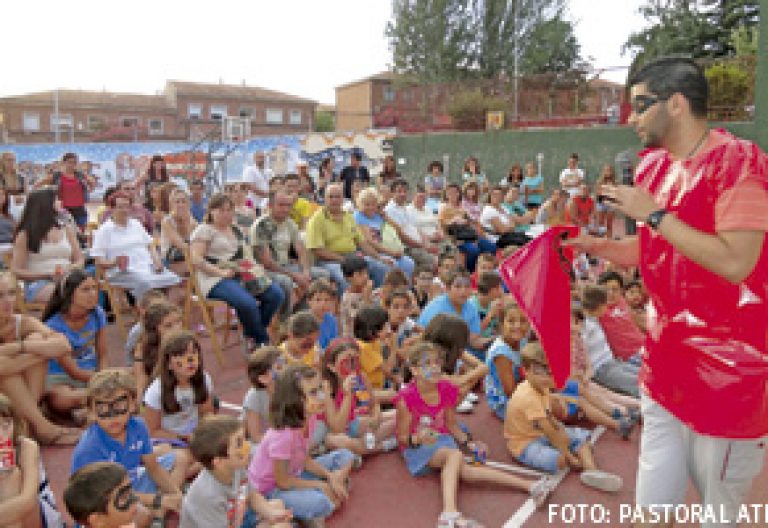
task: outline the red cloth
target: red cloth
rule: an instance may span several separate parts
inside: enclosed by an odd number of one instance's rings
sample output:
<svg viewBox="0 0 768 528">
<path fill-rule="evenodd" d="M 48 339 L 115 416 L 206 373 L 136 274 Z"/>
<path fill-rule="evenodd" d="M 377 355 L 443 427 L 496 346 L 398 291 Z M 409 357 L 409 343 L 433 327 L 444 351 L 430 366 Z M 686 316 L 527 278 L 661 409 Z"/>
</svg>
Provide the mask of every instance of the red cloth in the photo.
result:
<svg viewBox="0 0 768 528">
<path fill-rule="evenodd" d="M 645 359 L 640 375 L 640 382 L 649 395 L 698 433 L 724 438 L 757 438 L 768 434 L 768 301 L 768 238 L 764 241 L 761 253 L 752 273 L 742 283 L 734 285 L 685 257 L 657 233 L 642 224 L 639 229 L 640 270 L 650 298 L 650 314 Z M 637 170 L 636 183 L 654 195 L 658 204 L 695 229 L 707 233 L 714 233 L 717 220 L 716 207 L 719 198 L 730 189 L 747 181 L 768 190 L 768 157 L 753 143 L 738 139 L 723 130 L 712 133 L 709 144 L 717 143 L 693 158 L 674 166 L 666 151 L 658 149 L 644 151 Z"/>
<path fill-rule="evenodd" d="M 550 228 L 541 235 L 508 257 L 500 266 L 501 275 L 507 286 L 530 321 L 540 340 L 547 357 L 557 387 L 563 387 L 569 376 L 571 367 L 570 332 L 563 329 L 570 329 L 571 313 L 571 305 L 569 273 L 572 268 L 573 252 L 567 248 L 560 248 L 560 236 L 576 236 L 579 232 L 575 226 L 557 226 Z"/>
<path fill-rule="evenodd" d="M 575 222 L 579 225 L 588 225 L 590 222 L 590 218 L 595 208 L 595 203 L 591 196 L 584 197 L 580 195 L 577 195 L 572 198 L 576 211 L 575 210 L 576 215 Z"/>
<path fill-rule="evenodd" d="M 59 180 L 58 191 L 58 196 L 62 203 L 63 207 L 71 208 L 76 207 L 81 207 L 85 205 L 85 198 L 83 188 L 79 180 L 75 177 L 70 177 L 62 174 Z"/>
<path fill-rule="evenodd" d="M 601 316 L 599 320 L 608 341 L 610 347 L 616 357 L 625 361 L 637 353 L 645 342 L 645 334 L 638 328 L 633 319 L 632 312 L 625 300 L 622 297 L 616 304 L 607 306 L 605 313 Z"/>
</svg>

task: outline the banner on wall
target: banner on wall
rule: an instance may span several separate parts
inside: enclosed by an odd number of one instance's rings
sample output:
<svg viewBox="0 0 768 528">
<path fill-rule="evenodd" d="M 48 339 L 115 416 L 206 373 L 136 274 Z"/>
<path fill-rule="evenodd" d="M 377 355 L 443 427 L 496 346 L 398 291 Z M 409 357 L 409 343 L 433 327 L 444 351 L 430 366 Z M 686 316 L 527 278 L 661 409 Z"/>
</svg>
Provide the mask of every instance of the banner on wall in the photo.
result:
<svg viewBox="0 0 768 528">
<path fill-rule="evenodd" d="M 9 151 L 15 153 L 19 172 L 27 182 L 33 183 L 51 171 L 57 169 L 63 155 L 68 152 L 74 152 L 79 157 L 80 169 L 95 176 L 99 184 L 92 196 L 99 197 L 107 188 L 125 180 L 131 180 L 146 172 L 152 157 L 157 154 L 164 156 L 169 174 L 173 178 L 187 179 L 205 177 L 210 159 L 222 182 L 241 181 L 244 169 L 252 163 L 255 152 L 266 152 L 267 165 L 276 175 L 294 172 L 298 163 L 303 160 L 316 170 L 323 158 L 330 156 L 334 158 L 337 168 L 346 165 L 353 151 L 362 153 L 372 175 L 377 173 L 385 156 L 391 148 L 392 132 L 372 131 L 353 135 L 312 133 L 307 135 L 294 135 L 259 137 L 236 143 L 138 142 L 112 143 L 62 143 L 54 144 L 2 145 L 0 151 Z"/>
</svg>

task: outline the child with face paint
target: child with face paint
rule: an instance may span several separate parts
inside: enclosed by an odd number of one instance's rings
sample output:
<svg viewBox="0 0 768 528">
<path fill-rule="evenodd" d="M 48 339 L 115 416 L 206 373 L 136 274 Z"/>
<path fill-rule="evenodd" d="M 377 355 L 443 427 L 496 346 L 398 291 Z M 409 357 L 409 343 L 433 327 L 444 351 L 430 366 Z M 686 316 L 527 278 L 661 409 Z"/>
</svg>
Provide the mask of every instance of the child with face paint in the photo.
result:
<svg viewBox="0 0 768 528">
<path fill-rule="evenodd" d="M 94 462 L 82 468 L 71 476 L 63 495 L 64 501 L 70 514 L 76 522 L 85 527 L 116 528 L 134 526 L 140 505 L 126 470 L 123 466 L 115 462 Z"/>
<path fill-rule="evenodd" d="M 269 407 L 274 387 L 274 383 L 279 373 L 287 363 L 282 350 L 276 347 L 262 347 L 252 352 L 247 361 L 247 374 L 252 386 L 245 394 L 243 402 L 244 420 L 247 436 L 252 442 L 259 442 L 269 425 Z"/>
<path fill-rule="evenodd" d="M 182 328 L 182 312 L 179 307 L 166 301 L 161 301 L 148 307 L 142 318 L 142 325 L 143 331 L 138 344 L 134 349 L 133 370 L 137 385 L 137 394 L 139 399 L 143 398 L 144 392 L 154 376 L 156 365 L 158 361 L 160 344 L 165 335 Z"/>
<path fill-rule="evenodd" d="M 160 346 L 160 356 L 155 373 L 156 377 L 146 390 L 142 415 L 153 439 L 179 447 L 185 447 L 192 433 L 197 426 L 200 417 L 213 412 L 212 394 L 213 388 L 210 376 L 204 369 L 200 346 L 192 332 L 181 330 L 166 335 Z"/>
<path fill-rule="evenodd" d="M 33 440 L 25 436 L 24 422 L 17 416 L 9 399 L 0 393 L 0 516 L 4 527 L 18 527 L 27 526 L 26 519 L 41 519 L 41 516 L 53 526 L 61 526 L 61 516 L 55 508 L 55 502 L 46 502 L 49 497 L 53 501 L 53 495 L 42 467 L 38 444 Z M 40 483 L 46 483 L 40 490 Z"/>
<path fill-rule="evenodd" d="M 185 496 L 181 515 L 180 528 L 230 527 L 255 526 L 260 520 L 266 526 L 290 528 L 291 512 L 284 508 L 282 501 L 276 500 L 267 501 L 258 491 L 248 489 L 246 471 L 250 457 L 250 446 L 241 422 L 235 417 L 224 415 L 204 417 L 190 439 L 190 449 L 195 458 L 204 468 L 195 479 Z"/>
<path fill-rule="evenodd" d="M 323 521 L 348 497 L 347 482 L 354 458 L 353 453 L 346 449 L 335 450 L 316 458 L 309 457 L 310 442 L 318 421 L 317 415 L 325 409 L 327 396 L 323 388 L 320 375 L 313 369 L 304 365 L 288 365 L 277 377 L 270 407 L 270 427 L 255 450 L 248 471 L 249 484 L 268 499 L 279 499 L 292 511 L 295 518 L 305 523 L 314 522 L 313 526 L 324 526 Z"/>
<path fill-rule="evenodd" d="M 185 479 L 192 458 L 184 450 L 174 451 L 160 456 L 153 451 L 150 435 L 144 421 L 132 415 L 135 408 L 135 382 L 128 373 L 120 369 L 106 369 L 99 372 L 89 381 L 87 398 L 89 411 L 94 421 L 86 430 L 73 452 L 71 474 L 94 462 L 117 462 L 127 470 L 129 479 L 142 505 L 137 515 L 137 526 L 149 526 L 153 516 L 162 517 L 168 510 L 179 511 L 182 497 L 180 488 Z"/>
<path fill-rule="evenodd" d="M 348 338 L 339 338 L 332 341 L 327 348 L 323 368 L 323 376 L 330 396 L 327 400 L 325 418 L 331 433 L 325 439 L 326 445 L 333 448 L 344 447 L 359 455 L 364 455 L 392 450 L 397 446 L 394 437 L 395 422 L 393 412 L 382 413 L 378 399 L 360 365 L 359 347 L 356 341 Z"/>
<path fill-rule="evenodd" d="M 479 526 L 478 522 L 464 517 L 457 508 L 457 495 L 459 480 L 496 484 L 528 492 L 537 504 L 542 504 L 551 488 L 548 480 L 531 481 L 482 465 L 472 465 L 466 462 L 459 444 L 468 452 L 487 451 L 487 447 L 481 442 L 473 441 L 471 435 L 460 428 L 457 422 L 455 409 L 459 396 L 459 388 L 441 375 L 442 362 L 440 349 L 432 343 L 422 342 L 411 348 L 409 355 L 409 368 L 413 376 L 413 381 L 402 388 L 396 398 L 397 420 L 397 436 L 407 468 L 413 476 L 421 476 L 433 469 L 440 470 L 443 501 L 443 510 L 438 520 L 438 526 Z"/>
</svg>

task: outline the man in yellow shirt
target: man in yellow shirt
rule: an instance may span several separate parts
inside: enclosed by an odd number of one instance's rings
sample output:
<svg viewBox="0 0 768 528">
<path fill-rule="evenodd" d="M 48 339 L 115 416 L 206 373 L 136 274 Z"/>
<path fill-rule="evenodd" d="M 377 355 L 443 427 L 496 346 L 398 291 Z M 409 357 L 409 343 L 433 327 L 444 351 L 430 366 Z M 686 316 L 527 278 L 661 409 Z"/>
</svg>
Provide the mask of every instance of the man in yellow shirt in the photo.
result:
<svg viewBox="0 0 768 528">
<path fill-rule="evenodd" d="M 305 227 L 307 221 L 320 206 L 306 199 L 299 196 L 300 188 L 300 177 L 296 174 L 290 173 L 285 176 L 284 183 L 284 191 L 289 194 L 293 200 L 290 217 L 302 231 Z"/>
<path fill-rule="evenodd" d="M 368 266 L 369 274 L 376 287 L 380 287 L 388 268 L 380 259 L 374 248 L 365 240 L 354 221 L 352 214 L 343 211 L 343 187 L 339 184 L 334 183 L 326 186 L 325 206 L 317 210 L 307 222 L 306 233 L 306 247 L 313 253 L 317 265 L 327 269 L 331 275 L 332 280 L 339 286 L 339 297 L 348 286 L 341 270 L 341 262 L 347 254 L 362 251 Z"/>
</svg>

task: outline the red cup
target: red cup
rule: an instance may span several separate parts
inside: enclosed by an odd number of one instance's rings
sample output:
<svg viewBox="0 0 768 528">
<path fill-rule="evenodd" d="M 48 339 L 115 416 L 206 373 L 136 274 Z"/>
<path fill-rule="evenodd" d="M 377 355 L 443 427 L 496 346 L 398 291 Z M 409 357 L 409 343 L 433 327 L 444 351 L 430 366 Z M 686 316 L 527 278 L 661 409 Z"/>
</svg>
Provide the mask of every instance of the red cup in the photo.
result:
<svg viewBox="0 0 768 528">
<path fill-rule="evenodd" d="M 10 438 L 0 441 L 0 471 L 7 471 L 12 469 L 16 466 L 15 455 L 15 450 Z"/>
</svg>

